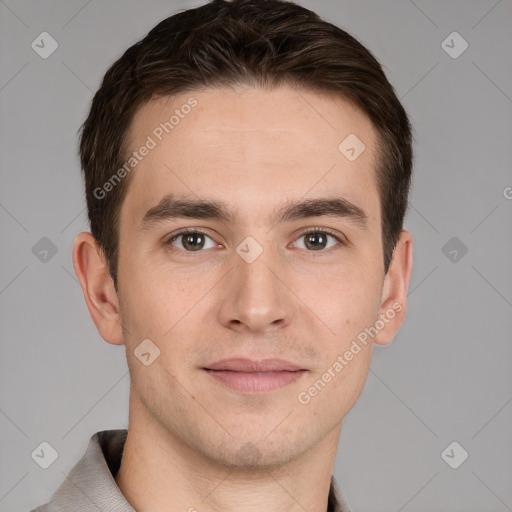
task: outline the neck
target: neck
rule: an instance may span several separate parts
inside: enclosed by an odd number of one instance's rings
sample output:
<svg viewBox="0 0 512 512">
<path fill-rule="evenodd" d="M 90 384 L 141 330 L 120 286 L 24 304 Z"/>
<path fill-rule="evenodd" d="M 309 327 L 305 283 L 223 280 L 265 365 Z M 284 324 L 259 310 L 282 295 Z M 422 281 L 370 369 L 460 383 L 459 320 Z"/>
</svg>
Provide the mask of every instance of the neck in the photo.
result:
<svg viewBox="0 0 512 512">
<path fill-rule="evenodd" d="M 267 512 L 304 512 L 326 512 L 331 479 L 342 424 L 338 424 L 311 449 L 285 464 L 277 466 L 226 466 L 188 446 L 151 416 L 131 392 L 130 397 L 130 421 L 120 469 L 115 476 L 116 483 L 131 506 L 139 512 L 179 512 L 242 512 L 260 510 Z"/>
</svg>

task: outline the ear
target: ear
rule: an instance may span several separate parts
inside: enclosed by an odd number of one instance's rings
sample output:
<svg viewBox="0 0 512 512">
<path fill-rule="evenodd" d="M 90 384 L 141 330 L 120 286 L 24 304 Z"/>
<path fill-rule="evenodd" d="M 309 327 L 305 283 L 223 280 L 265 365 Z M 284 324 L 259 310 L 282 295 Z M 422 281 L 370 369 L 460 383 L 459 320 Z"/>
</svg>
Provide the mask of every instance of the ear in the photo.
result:
<svg viewBox="0 0 512 512">
<path fill-rule="evenodd" d="M 90 232 L 82 232 L 75 239 L 73 250 L 73 266 L 80 282 L 86 303 L 95 325 L 103 339 L 112 344 L 119 345 L 124 343 L 119 310 L 119 303 L 112 279 L 109 273 L 105 257 L 96 240 Z"/>
<path fill-rule="evenodd" d="M 385 277 L 384 282 L 378 319 L 384 326 L 377 334 L 374 339 L 375 344 L 385 345 L 391 342 L 405 319 L 407 292 L 413 264 L 412 236 L 410 232 L 406 230 L 402 230 L 394 250 L 388 271 Z"/>
</svg>

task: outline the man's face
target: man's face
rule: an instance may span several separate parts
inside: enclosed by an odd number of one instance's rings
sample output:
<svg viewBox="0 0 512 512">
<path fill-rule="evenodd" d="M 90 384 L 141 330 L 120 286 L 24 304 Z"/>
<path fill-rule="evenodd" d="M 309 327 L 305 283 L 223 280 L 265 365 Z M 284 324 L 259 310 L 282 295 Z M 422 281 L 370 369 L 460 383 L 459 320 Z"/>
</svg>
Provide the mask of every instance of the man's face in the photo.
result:
<svg viewBox="0 0 512 512">
<path fill-rule="evenodd" d="M 337 428 L 362 391 L 371 360 L 372 338 L 339 370 L 333 370 L 334 363 L 349 350 L 354 339 L 378 319 L 384 280 L 380 206 L 374 171 L 376 133 L 367 117 L 342 98 L 282 88 L 266 92 L 249 88 L 205 90 L 151 101 L 137 112 L 127 140 L 131 152 L 146 144 L 150 135 L 155 145 L 133 170 L 129 189 L 122 205 L 120 222 L 119 303 L 132 385 L 132 406 L 139 408 L 138 413 L 159 424 L 173 438 L 206 457 L 229 464 L 248 464 L 248 458 L 260 465 L 284 463 L 304 453 Z M 288 384 L 276 387 L 272 377 L 237 375 L 236 389 L 207 370 L 213 363 L 230 358 L 244 358 L 259 361 L 273 357 L 291 362 L 302 369 Z M 176 217 L 144 215 L 171 193 L 175 200 L 222 202 L 232 214 L 231 219 Z M 277 222 L 274 217 L 281 207 L 297 202 L 318 199 L 342 199 L 362 209 L 367 219 L 347 214 L 313 215 L 314 205 L 307 216 L 291 215 Z M 351 133 L 366 145 L 363 153 L 351 162 L 337 147 Z M 159 358 L 146 367 L 133 352 L 147 338 L 160 350 Z M 156 129 L 179 109 L 182 115 L 170 133 Z M 331 368 L 331 380 L 313 392 L 307 392 Z M 200 230 L 204 235 L 178 235 L 184 228 Z M 192 96 L 198 103 L 193 108 L 180 109 Z M 316 227 L 321 233 L 307 234 Z"/>
</svg>

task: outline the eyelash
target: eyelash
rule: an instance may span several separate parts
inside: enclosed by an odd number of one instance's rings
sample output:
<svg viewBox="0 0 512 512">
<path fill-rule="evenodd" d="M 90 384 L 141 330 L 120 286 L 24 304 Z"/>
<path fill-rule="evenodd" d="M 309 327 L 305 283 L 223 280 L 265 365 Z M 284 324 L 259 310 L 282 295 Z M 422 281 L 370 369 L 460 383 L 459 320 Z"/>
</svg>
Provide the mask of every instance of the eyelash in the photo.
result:
<svg viewBox="0 0 512 512">
<path fill-rule="evenodd" d="M 200 234 L 212 238 L 204 231 L 193 228 L 184 228 L 173 234 L 164 244 L 171 247 L 171 251 L 177 251 L 184 252 L 193 256 L 196 253 L 204 252 L 204 250 L 192 251 L 187 251 L 173 246 L 172 243 L 181 236 L 192 234 Z M 314 227 L 303 232 L 296 238 L 298 239 L 311 234 L 316 234 L 318 233 L 327 234 L 334 238 L 341 246 L 348 246 L 348 242 L 339 236 L 333 231 L 327 228 Z M 313 253 L 313 256 L 318 256 L 328 251 L 328 249 L 318 250 L 319 251 L 307 250 L 308 253 Z M 314 254 L 315 253 L 321 253 L 319 254 Z"/>
</svg>

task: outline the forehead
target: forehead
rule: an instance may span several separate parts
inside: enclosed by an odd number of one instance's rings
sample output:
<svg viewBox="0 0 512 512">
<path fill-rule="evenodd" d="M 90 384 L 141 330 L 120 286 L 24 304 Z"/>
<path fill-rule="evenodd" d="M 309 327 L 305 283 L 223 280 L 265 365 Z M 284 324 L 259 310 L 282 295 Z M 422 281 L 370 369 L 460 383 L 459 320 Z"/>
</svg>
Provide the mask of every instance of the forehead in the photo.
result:
<svg viewBox="0 0 512 512">
<path fill-rule="evenodd" d="M 379 198 L 374 174 L 376 133 L 370 120 L 353 104 L 337 95 L 296 90 L 285 86 L 267 91 L 247 87 L 207 89 L 151 100 L 137 111 L 127 134 L 126 147 L 139 153 L 122 209 L 122 216 L 134 224 L 140 221 L 146 211 L 158 203 L 163 196 L 171 192 L 181 196 L 221 200 L 231 204 L 241 215 L 240 219 L 261 218 L 262 211 L 273 209 L 285 199 L 296 199 L 340 195 L 367 211 L 370 223 L 379 222 Z M 345 138 L 352 143 L 347 146 L 364 143 L 364 151 L 354 160 L 347 158 Z M 146 151 L 137 151 L 144 146 L 151 148 Z M 354 150 L 361 151 L 361 145 Z"/>
</svg>

